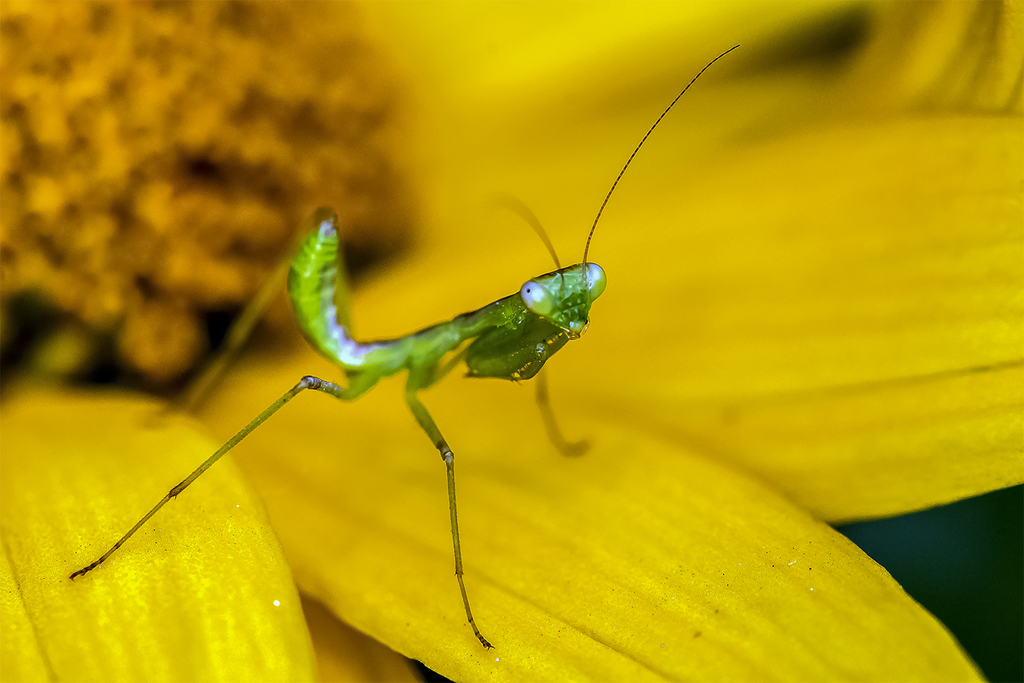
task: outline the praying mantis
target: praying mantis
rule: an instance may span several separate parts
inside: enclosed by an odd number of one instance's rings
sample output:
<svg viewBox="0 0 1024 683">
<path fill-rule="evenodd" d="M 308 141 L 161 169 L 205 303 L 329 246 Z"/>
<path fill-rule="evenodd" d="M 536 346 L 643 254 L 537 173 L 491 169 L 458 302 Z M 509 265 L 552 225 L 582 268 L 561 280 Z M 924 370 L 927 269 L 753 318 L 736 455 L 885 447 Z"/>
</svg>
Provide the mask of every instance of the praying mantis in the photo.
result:
<svg viewBox="0 0 1024 683">
<path fill-rule="evenodd" d="M 464 362 L 469 377 L 486 377 L 522 381 L 535 377 L 548 359 L 587 330 L 591 305 L 606 289 L 607 277 L 601 266 L 588 260 L 591 241 L 604 209 L 627 168 L 656 127 L 706 69 L 739 46 L 735 46 L 716 57 L 697 73 L 655 121 L 626 161 L 601 204 L 589 232 L 581 262 L 562 269 L 555 255 L 556 270 L 527 280 L 519 291 L 485 306 L 399 338 L 359 343 L 350 336 L 347 288 L 335 211 L 327 208 L 317 209 L 307 223 L 308 231 L 291 263 L 287 287 L 301 330 L 313 348 L 343 370 L 347 381 L 346 387 L 308 374 L 246 425 L 169 492 L 97 560 L 69 575 L 72 580 L 98 568 L 170 500 L 174 499 L 235 446 L 299 394 L 309 389 L 345 401 L 355 400 L 383 378 L 406 371 L 405 401 L 414 417 L 445 463 L 456 576 L 469 626 L 484 649 L 493 647 L 481 632 L 473 616 L 465 583 L 457 513 L 454 452 L 418 395 Z M 545 385 L 540 381 L 537 396 L 547 430 L 556 447 L 567 455 L 579 454 L 586 445 L 566 442 L 560 435 L 549 406 Z M 526 210 L 519 210 L 540 234 L 554 257 L 554 251 L 535 218 Z"/>
</svg>

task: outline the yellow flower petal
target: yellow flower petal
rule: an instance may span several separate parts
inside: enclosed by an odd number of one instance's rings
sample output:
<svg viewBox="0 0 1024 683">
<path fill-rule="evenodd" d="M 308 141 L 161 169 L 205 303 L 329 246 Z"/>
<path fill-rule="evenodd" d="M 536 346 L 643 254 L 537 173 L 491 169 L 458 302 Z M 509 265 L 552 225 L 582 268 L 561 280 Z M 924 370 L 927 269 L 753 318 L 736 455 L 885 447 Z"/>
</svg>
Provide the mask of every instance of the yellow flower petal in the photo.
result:
<svg viewBox="0 0 1024 683">
<path fill-rule="evenodd" d="M 320 681 L 332 683 L 380 681 L 386 683 L 411 682 L 420 680 L 407 659 L 340 621 L 322 604 L 304 595 L 302 601 L 303 610 L 310 630 L 316 654 Z"/>
<path fill-rule="evenodd" d="M 594 308 L 591 343 L 598 358 L 617 358 L 623 349 L 642 347 L 644 353 L 611 381 L 585 390 L 609 409 L 629 411 L 652 430 L 763 476 L 823 519 L 836 521 L 892 515 L 941 504 L 1021 482 L 1022 378 L 1024 248 L 1019 230 L 1024 139 L 1019 121 L 944 119 L 864 125 L 811 133 L 746 150 L 707 171 L 710 179 L 686 181 L 688 201 L 676 209 L 667 183 L 632 189 L 626 211 L 646 228 L 641 249 L 610 222 L 595 241 L 594 256 L 608 270 L 609 291 Z M 788 190 L 765 180 L 775 175 L 807 197 L 796 205 L 784 199 Z M 644 264 L 640 253 L 679 254 L 669 263 Z M 590 359 L 568 354 L 573 373 L 585 373 Z"/>
<path fill-rule="evenodd" d="M 846 539 L 760 483 L 634 426 L 629 416 L 595 415 L 587 404 L 558 402 L 567 430 L 589 437 L 594 448 L 583 458 L 564 459 L 546 442 L 530 389 L 507 383 L 452 380 L 422 395 L 456 452 L 459 504 L 468 588 L 480 626 L 497 648 L 483 651 L 467 626 L 454 576 L 443 463 L 402 402 L 400 381 L 387 381 L 358 401 L 346 404 L 318 394 L 301 395 L 236 449 L 236 460 L 260 489 L 300 586 L 359 629 L 454 679 L 572 680 L 577 679 L 975 679 L 978 673 L 943 626 L 906 595 L 888 574 Z M 261 408 L 270 386 L 285 388 L 306 372 L 336 377 L 329 365 L 308 353 L 242 368 L 229 379 L 209 410 L 217 424 L 240 423 Z"/>
<path fill-rule="evenodd" d="M 40 681 L 48 679 L 47 664 L 20 593 L 16 588 L 8 554 L 4 544 L 0 569 L 0 616 L 0 681 Z"/>
<path fill-rule="evenodd" d="M 230 463 L 221 463 L 204 478 L 204 486 L 165 507 L 153 520 L 98 569 L 72 582 L 67 576 L 96 558 L 168 490 L 215 448 L 186 420 L 158 417 L 158 403 L 119 393 L 31 391 L 12 396 L 3 409 L 2 501 L 0 507 L 5 563 L 3 615 L 4 680 L 31 679 L 84 680 L 311 680 L 314 675 L 312 653 L 295 586 L 261 506 Z M 29 624 L 35 643 L 25 634 Z"/>
</svg>

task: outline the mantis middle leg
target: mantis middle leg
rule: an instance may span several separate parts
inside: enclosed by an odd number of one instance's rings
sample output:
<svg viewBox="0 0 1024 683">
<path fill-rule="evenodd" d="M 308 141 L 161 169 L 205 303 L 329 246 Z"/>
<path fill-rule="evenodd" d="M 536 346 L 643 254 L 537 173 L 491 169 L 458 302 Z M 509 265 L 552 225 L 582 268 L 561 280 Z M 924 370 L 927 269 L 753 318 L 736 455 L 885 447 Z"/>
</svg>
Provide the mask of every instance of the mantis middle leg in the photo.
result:
<svg viewBox="0 0 1024 683">
<path fill-rule="evenodd" d="M 459 585 L 468 621 L 474 633 L 485 648 L 493 647 L 484 637 L 477 626 L 472 613 L 465 585 L 457 513 L 455 480 L 454 455 L 433 419 L 416 394 L 419 390 L 428 386 L 436 379 L 433 368 L 412 368 L 409 373 L 405 395 L 407 404 L 421 427 L 438 450 L 446 466 L 451 529 L 453 540 L 455 563 L 455 572 Z"/>
</svg>

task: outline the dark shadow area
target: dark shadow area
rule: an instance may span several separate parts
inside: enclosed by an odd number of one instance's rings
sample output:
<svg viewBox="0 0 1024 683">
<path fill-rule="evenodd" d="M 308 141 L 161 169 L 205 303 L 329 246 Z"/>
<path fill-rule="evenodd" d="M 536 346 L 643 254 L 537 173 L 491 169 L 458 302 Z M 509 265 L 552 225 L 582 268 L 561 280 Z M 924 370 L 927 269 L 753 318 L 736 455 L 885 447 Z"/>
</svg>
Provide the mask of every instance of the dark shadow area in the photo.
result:
<svg viewBox="0 0 1024 683">
<path fill-rule="evenodd" d="M 1024 487 L 1016 486 L 938 508 L 891 519 L 847 525 L 837 528 L 887 570 L 906 591 L 947 626 L 990 681 L 1024 681 L 1024 512 Z"/>
</svg>

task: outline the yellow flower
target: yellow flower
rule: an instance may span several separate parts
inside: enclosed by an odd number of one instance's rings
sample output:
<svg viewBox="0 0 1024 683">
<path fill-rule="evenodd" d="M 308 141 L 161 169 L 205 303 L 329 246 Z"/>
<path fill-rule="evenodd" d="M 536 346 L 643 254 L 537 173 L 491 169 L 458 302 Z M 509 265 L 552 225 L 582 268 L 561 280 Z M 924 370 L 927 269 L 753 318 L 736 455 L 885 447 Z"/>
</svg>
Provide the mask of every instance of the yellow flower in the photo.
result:
<svg viewBox="0 0 1024 683">
<path fill-rule="evenodd" d="M 46 3 L 9 1 L 2 4 L 0 189 L 3 193 L 0 275 L 5 297 L 28 290 L 44 292 L 50 305 L 115 338 L 119 362 L 159 387 L 186 374 L 205 350 L 205 317 L 212 311 L 242 306 L 286 248 L 303 214 L 326 193 L 342 205 L 343 231 L 356 252 L 368 246 L 377 251 L 401 246 L 410 207 L 387 155 L 393 124 L 390 75 L 358 26 L 353 6 L 341 3 L 126 3 L 118 2 Z M 340 66 L 327 57 L 347 56 Z"/>
<path fill-rule="evenodd" d="M 737 679 L 975 679 L 980 675 L 953 637 L 883 570 L 827 524 L 899 514 L 1020 483 L 1022 326 L 1020 4 L 996 13 L 985 5 L 948 6 L 756 5 L 755 33 L 740 6 L 642 5 L 367 5 L 373 24 L 391 29 L 421 90 L 423 147 L 410 149 L 427 215 L 418 255 L 353 295 L 353 319 L 360 338 L 391 337 L 495 300 L 550 266 L 526 229 L 487 208 L 492 192 L 510 191 L 534 207 L 567 261 L 578 259 L 591 218 L 625 158 L 654 117 L 705 62 L 737 41 L 742 47 L 699 80 L 636 158 L 596 230 L 590 256 L 608 271 L 609 288 L 593 308 L 591 330 L 549 363 L 552 398 L 565 430 L 593 444 L 585 458 L 562 459 L 546 441 L 529 386 L 450 379 L 422 396 L 456 453 L 466 581 L 479 624 L 496 649 L 484 652 L 466 626 L 452 566 L 443 464 L 402 403 L 402 381 L 388 381 L 353 404 L 302 395 L 240 446 L 233 459 L 259 493 L 298 588 L 364 633 L 454 679 L 572 680 Z M 5 574 L 3 678 L 302 678 L 313 674 L 292 588 L 261 511 L 226 461 L 218 464 L 97 571 L 73 583 L 62 578 L 94 557 L 209 452 L 188 427 L 126 397 L 13 394 L 4 411 L 2 522 Z M 223 440 L 307 373 L 338 378 L 331 364 L 304 350 L 246 357 L 215 394 L 203 417 Z"/>
</svg>

